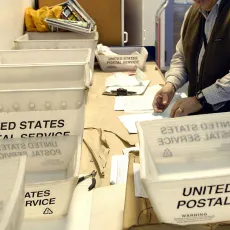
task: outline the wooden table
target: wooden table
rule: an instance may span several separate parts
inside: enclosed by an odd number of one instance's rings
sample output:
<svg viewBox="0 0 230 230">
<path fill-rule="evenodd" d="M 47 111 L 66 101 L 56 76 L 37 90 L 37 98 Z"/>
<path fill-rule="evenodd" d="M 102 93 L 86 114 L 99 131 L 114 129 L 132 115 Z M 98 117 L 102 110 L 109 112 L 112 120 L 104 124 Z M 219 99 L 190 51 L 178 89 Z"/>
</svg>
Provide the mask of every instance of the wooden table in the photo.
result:
<svg viewBox="0 0 230 230">
<path fill-rule="evenodd" d="M 122 154 L 122 150 L 123 148 L 135 145 L 138 141 L 138 136 L 135 134 L 130 135 L 121 122 L 119 121 L 118 116 L 123 115 L 125 111 L 114 111 L 114 107 L 115 97 L 111 96 L 106 96 L 102 95 L 105 89 L 105 79 L 113 73 L 108 73 L 102 72 L 98 69 L 96 69 L 94 75 L 94 80 L 93 85 L 90 89 L 88 95 L 88 99 L 86 107 L 85 122 L 85 128 L 93 127 L 94 128 L 102 128 L 100 129 L 111 131 L 111 133 L 106 132 L 105 137 L 110 149 L 105 174 L 103 178 L 98 175 L 97 182 L 97 186 L 105 186 L 109 185 L 111 160 L 111 156 Z M 145 69 L 146 79 L 152 80 L 149 85 L 164 84 L 164 80 L 163 76 L 156 66 L 156 64 L 152 62 L 148 62 Z M 82 158 L 81 163 L 81 173 L 88 173 L 97 168 L 93 160 L 92 155 L 89 151 L 85 144 L 83 144 Z M 129 143 L 129 146 L 125 146 L 124 142 L 121 141 L 121 138 Z"/>
</svg>

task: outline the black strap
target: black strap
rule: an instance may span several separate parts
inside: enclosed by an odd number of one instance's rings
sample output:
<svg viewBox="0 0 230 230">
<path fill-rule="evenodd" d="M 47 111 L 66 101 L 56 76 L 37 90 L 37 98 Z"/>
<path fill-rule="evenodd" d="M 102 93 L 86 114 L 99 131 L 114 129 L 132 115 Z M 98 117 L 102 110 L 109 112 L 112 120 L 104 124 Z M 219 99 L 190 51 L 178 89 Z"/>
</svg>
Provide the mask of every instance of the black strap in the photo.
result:
<svg viewBox="0 0 230 230">
<path fill-rule="evenodd" d="M 204 44 L 205 49 L 206 49 L 208 44 L 207 39 L 205 32 L 205 24 L 206 20 L 204 16 L 202 18 L 202 36 Z"/>
</svg>

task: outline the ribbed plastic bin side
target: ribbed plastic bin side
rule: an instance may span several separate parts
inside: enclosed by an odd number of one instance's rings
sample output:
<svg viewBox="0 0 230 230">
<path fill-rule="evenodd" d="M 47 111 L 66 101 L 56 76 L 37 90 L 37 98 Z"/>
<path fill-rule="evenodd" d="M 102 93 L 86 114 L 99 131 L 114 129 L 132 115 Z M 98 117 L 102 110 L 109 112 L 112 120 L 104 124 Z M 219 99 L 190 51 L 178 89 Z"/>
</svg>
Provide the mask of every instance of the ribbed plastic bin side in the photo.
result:
<svg viewBox="0 0 230 230">
<path fill-rule="evenodd" d="M 81 49 L 46 49 L 24 50 L 0 50 L 0 64 L 29 64 L 38 63 L 36 64 L 43 63 L 74 63 L 78 62 L 83 63 L 90 63 L 91 53 L 91 49 L 85 48 Z"/>
<path fill-rule="evenodd" d="M 6 81 L 2 83 L 2 90 L 6 84 L 8 88 L 7 83 L 11 81 L 18 83 L 20 86 L 20 81 L 23 85 L 24 83 L 23 87 L 28 89 L 34 85 L 30 80 L 32 74 L 36 83 L 36 84 L 40 85 L 46 83 L 46 87 L 51 88 L 54 81 L 55 81 L 56 87 L 62 88 L 62 86 L 65 87 L 75 86 L 80 87 L 89 87 L 90 72 L 88 64 L 74 63 L 63 64 L 63 63 L 53 63 L 49 64 L 37 64 L 15 65 L 0 65 L 0 77 Z M 9 89 L 13 89 L 17 87 L 13 83 Z"/>
<path fill-rule="evenodd" d="M 26 156 L 21 156 L 23 157 L 18 157 L 10 159 L 0 161 L 0 169 L 1 167 L 0 176 L 2 185 L 0 189 L 0 230 L 19 230 L 23 220 L 24 214 L 24 198 L 25 174 L 26 160 Z"/>
<path fill-rule="evenodd" d="M 2 138 L 9 139 L 3 141 L 8 148 L 1 155 L 1 159 L 5 159 L 20 155 L 28 155 L 28 161 L 26 167 L 25 217 L 26 218 L 50 218 L 63 216 L 67 214 L 73 191 L 77 183 L 79 173 L 84 124 L 85 103 L 87 92 L 87 88 L 83 82 L 84 76 L 89 73 L 89 66 L 84 64 L 74 64 L 72 73 L 68 68 L 66 73 L 60 70 L 66 65 L 56 65 L 61 68 L 52 75 L 54 66 L 43 66 L 41 74 L 41 66 L 37 65 L 23 66 L 0 66 L 0 119 L 3 126 Z M 0 146 L 4 143 L 0 140 Z"/>
<path fill-rule="evenodd" d="M 99 37 L 99 36 L 98 32 L 97 32 L 90 34 L 86 34 L 67 32 L 50 32 L 44 33 L 30 32 L 32 33 L 27 33 L 24 35 L 15 40 L 15 48 L 18 49 L 69 49 L 84 48 L 88 48 L 92 49 L 91 57 L 90 62 L 90 69 L 92 72 L 92 76 L 94 72 L 94 70 L 95 52 Z M 91 85 L 92 85 L 93 79 L 92 77 L 91 81 Z"/>
<path fill-rule="evenodd" d="M 15 65 L 15 72 L 17 68 L 20 69 L 19 73 L 25 69 L 25 71 L 29 71 L 32 67 L 28 65 L 32 65 L 37 66 L 37 71 L 33 70 L 34 74 L 39 74 L 41 75 L 46 72 L 46 76 L 48 74 L 54 77 L 57 76 L 56 79 L 61 74 L 68 73 L 69 75 L 83 77 L 83 74 L 78 73 L 78 71 L 74 68 L 83 69 L 83 65 L 89 65 L 90 61 L 91 53 L 91 49 L 73 49 L 65 50 L 59 49 L 61 50 L 20 50 L 0 51 L 0 66 L 5 67 L 11 65 Z M 89 86 L 91 77 L 89 70 L 85 79 L 84 77 L 86 87 Z M 25 65 L 25 68 L 19 68 L 19 65 Z M 13 69 L 10 67 L 10 71 L 14 74 Z M 53 72 L 49 74 L 49 68 Z M 78 67 L 74 66 L 77 63 Z M 8 67 L 7 74 L 9 71 Z M 40 79 L 41 77 L 37 78 Z"/>
<path fill-rule="evenodd" d="M 100 55 L 96 49 L 96 57 L 102 70 L 102 71 L 106 72 L 123 71 L 134 71 L 138 68 L 140 69 L 144 69 L 148 54 L 147 50 L 143 47 L 111 47 L 110 50 L 118 55 Z"/>
</svg>

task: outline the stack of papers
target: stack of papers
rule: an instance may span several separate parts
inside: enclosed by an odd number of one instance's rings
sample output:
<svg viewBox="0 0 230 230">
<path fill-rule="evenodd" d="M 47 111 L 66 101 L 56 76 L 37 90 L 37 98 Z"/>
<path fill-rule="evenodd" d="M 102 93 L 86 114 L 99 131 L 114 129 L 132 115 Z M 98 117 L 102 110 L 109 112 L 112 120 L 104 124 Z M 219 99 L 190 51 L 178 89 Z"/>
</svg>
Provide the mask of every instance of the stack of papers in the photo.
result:
<svg viewBox="0 0 230 230">
<path fill-rule="evenodd" d="M 111 51 L 111 49 L 107 46 L 101 45 L 103 44 L 98 44 L 97 47 L 98 54 L 101 55 L 109 56 L 110 55 L 117 56 L 118 54 Z"/>
<path fill-rule="evenodd" d="M 137 69 L 136 74 L 118 73 L 116 73 L 106 79 L 105 86 L 107 87 L 105 91 L 108 92 L 115 91 L 120 88 L 126 89 L 129 92 L 135 92 L 135 94 L 139 95 L 144 93 L 150 82 L 150 80 L 144 80 L 145 76 L 145 74 L 139 69 Z"/>
</svg>

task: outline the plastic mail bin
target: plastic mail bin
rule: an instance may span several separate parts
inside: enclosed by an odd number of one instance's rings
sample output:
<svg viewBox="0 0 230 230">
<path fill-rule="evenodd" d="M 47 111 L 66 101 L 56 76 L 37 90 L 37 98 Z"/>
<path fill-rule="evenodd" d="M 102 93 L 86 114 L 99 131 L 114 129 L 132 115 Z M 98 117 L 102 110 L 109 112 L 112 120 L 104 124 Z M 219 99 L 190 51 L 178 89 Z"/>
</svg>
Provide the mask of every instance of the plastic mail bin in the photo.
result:
<svg viewBox="0 0 230 230">
<path fill-rule="evenodd" d="M 26 167 L 25 206 L 25 218 L 50 218 L 63 216 L 67 214 L 73 191 L 77 183 L 80 166 L 81 152 L 84 124 L 85 103 L 87 90 L 81 79 L 86 74 L 85 71 L 90 66 L 86 65 L 78 65 L 72 64 L 75 75 L 63 72 L 54 76 L 52 74 L 52 66 L 47 65 L 48 71 L 50 67 L 50 74 L 48 74 L 45 67 L 42 74 L 39 65 L 23 66 L 0 66 L 0 127 L 1 131 L 0 138 L 0 159 L 7 159 L 16 156 L 27 155 L 28 159 Z M 60 64 L 56 66 L 62 68 Z"/>
<path fill-rule="evenodd" d="M 86 34 L 67 32 L 50 32 L 44 33 L 30 32 L 32 33 L 27 33 L 24 35 L 15 40 L 15 45 L 16 49 L 69 49 L 84 48 L 88 48 L 92 49 L 90 61 L 90 69 L 92 72 L 92 77 L 94 70 L 95 52 L 99 37 L 98 32 L 97 32 L 90 34 Z M 91 85 L 93 81 L 93 76 L 91 79 Z"/>
<path fill-rule="evenodd" d="M 136 71 L 137 68 L 142 69 L 144 69 L 148 54 L 147 50 L 143 47 L 110 47 L 111 51 L 117 54 L 118 55 L 99 55 L 98 50 L 96 50 L 96 57 L 102 70 L 102 71 L 106 72 L 131 71 Z"/>
<path fill-rule="evenodd" d="M 217 114 L 213 114 L 209 115 L 195 116 L 173 119 L 166 119 L 151 121 L 137 123 L 140 145 L 140 174 L 143 186 L 160 221 L 166 223 L 183 225 L 192 224 L 203 224 L 229 221 L 230 201 L 230 167 L 229 138 L 230 130 L 229 113 Z"/>
<path fill-rule="evenodd" d="M 20 50 L 0 51 L 0 66 L 7 68 L 1 70 L 3 70 L 4 74 L 8 74 L 9 71 L 12 74 L 14 74 L 14 70 L 19 73 L 26 71 L 26 72 L 33 71 L 33 74 L 44 75 L 45 79 L 48 73 L 49 77 L 58 78 L 61 74 L 68 75 L 73 75 L 70 77 L 82 78 L 82 87 L 83 85 L 89 86 L 91 77 L 90 75 L 90 71 L 84 74 L 79 72 L 83 71 L 86 72 L 83 65 L 87 65 L 90 63 L 91 51 L 90 49 L 71 49 L 67 50 L 63 49 L 57 50 L 43 50 Z M 15 68 L 8 68 L 7 67 L 14 64 Z M 19 65 L 24 65 L 24 67 L 19 67 Z M 39 79 L 43 78 L 40 75 L 38 78 Z M 30 70 L 31 67 L 34 70 Z M 68 79 L 68 76 L 65 78 Z"/>
<path fill-rule="evenodd" d="M 0 178 L 1 182 L 0 193 L 0 230 L 15 230 L 19 229 L 22 223 L 24 215 L 24 187 L 25 175 L 26 157 L 25 156 L 21 157 L 18 157 L 10 159 L 0 161 Z"/>
</svg>

